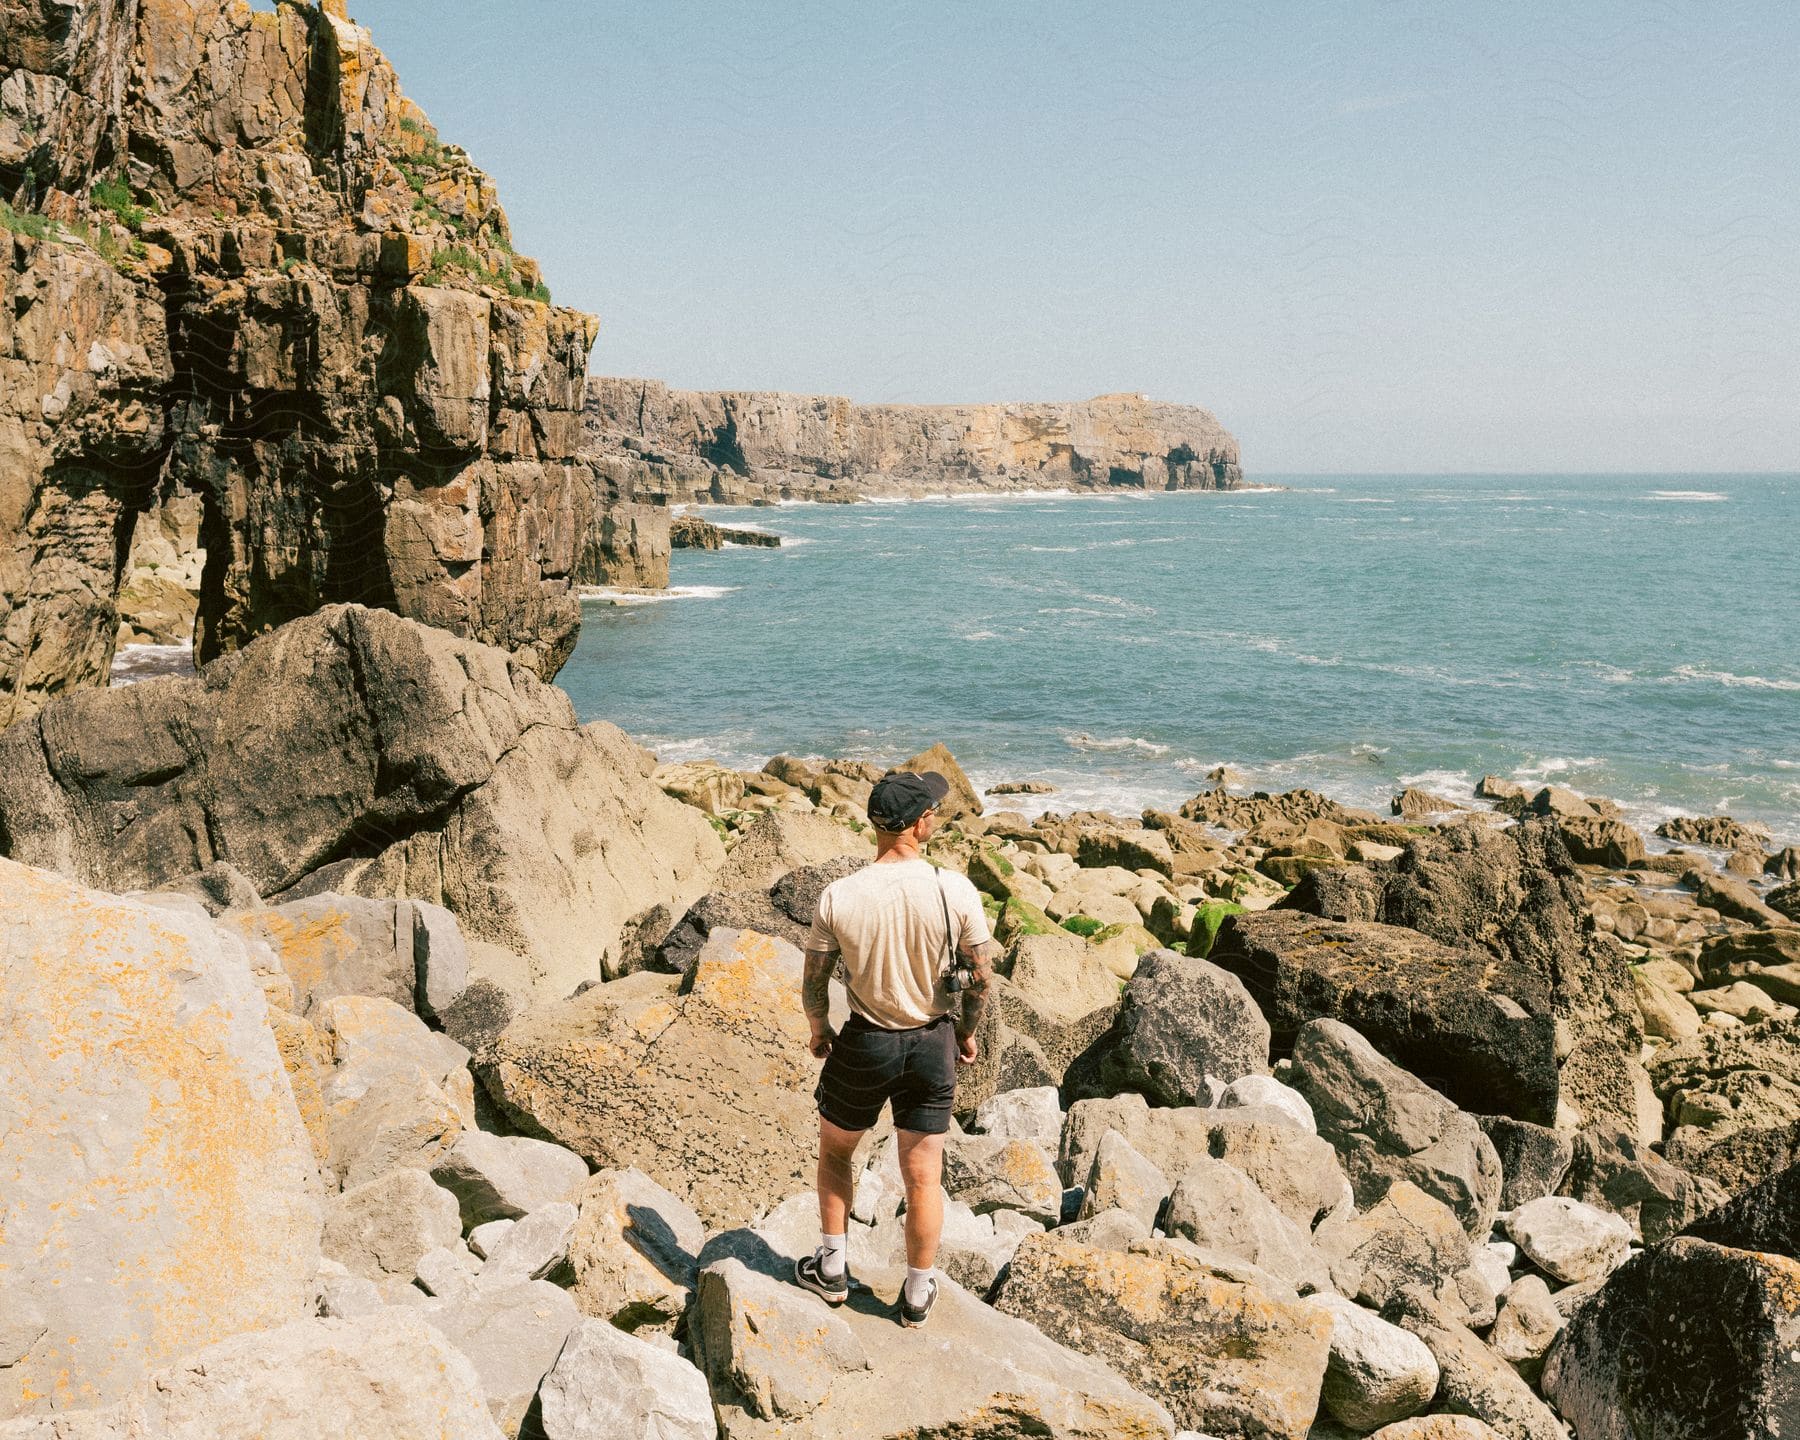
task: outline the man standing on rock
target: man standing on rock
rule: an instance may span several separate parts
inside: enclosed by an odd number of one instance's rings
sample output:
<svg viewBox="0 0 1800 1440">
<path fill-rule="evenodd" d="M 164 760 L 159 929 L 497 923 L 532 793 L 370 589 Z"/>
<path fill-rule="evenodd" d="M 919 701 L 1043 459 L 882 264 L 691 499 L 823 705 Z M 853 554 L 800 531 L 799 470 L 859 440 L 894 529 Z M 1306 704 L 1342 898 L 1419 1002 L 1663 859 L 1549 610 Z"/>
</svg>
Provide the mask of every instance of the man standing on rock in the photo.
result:
<svg viewBox="0 0 1800 1440">
<path fill-rule="evenodd" d="M 990 991 L 995 946 L 977 892 L 964 876 L 935 868 L 921 857 L 921 847 L 933 832 L 949 783 L 938 773 L 894 772 L 875 784 L 866 807 L 879 839 L 875 862 L 827 886 L 820 896 L 805 958 L 803 1001 L 811 1026 L 811 1052 L 826 1061 L 816 1092 L 821 1120 L 817 1177 L 822 1238 L 816 1252 L 795 1262 L 796 1282 L 835 1305 L 848 1298 L 847 1225 L 854 1185 L 852 1162 L 858 1143 L 891 1101 L 906 1202 L 907 1276 L 898 1305 L 902 1325 L 923 1325 L 939 1289 L 932 1271 L 943 1224 L 941 1169 L 959 1065 L 977 1059 L 976 1035 Z M 829 1025 L 829 981 L 841 960 L 851 1014 L 841 1033 Z"/>
</svg>

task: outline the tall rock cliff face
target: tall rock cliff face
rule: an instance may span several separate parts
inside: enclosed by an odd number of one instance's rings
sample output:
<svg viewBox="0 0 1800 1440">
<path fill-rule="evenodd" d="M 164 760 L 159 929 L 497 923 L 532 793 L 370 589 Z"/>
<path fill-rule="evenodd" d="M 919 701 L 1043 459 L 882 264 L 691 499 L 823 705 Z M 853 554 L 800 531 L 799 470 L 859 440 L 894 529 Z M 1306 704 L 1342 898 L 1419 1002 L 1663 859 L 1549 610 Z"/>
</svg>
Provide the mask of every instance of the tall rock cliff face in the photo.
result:
<svg viewBox="0 0 1800 1440">
<path fill-rule="evenodd" d="M 12 202 L 0 215 L 0 725 L 32 712 L 57 691 L 105 680 L 118 627 L 117 593 L 142 529 L 166 534 L 171 512 L 198 499 L 204 563 L 195 644 L 202 661 L 331 601 L 371 603 L 505 649 L 547 678 L 571 651 L 580 620 L 574 578 L 626 563 L 655 576 L 654 543 L 607 519 L 616 488 L 581 459 L 584 366 L 597 329 L 593 317 L 550 304 L 534 262 L 515 254 L 493 184 L 402 95 L 392 68 L 336 1 L 284 0 L 271 14 L 237 0 L 0 0 L 0 195 Z"/>
<path fill-rule="evenodd" d="M 1242 483 L 1238 444 L 1209 411 L 1120 393 L 1078 403 L 944 406 L 857 405 L 842 397 L 672 390 L 661 382 L 597 377 L 589 380 L 585 417 L 593 448 L 641 487 L 660 488 L 677 500 L 739 501 L 816 496 L 832 499 L 961 483 L 996 489 L 1059 486 L 1075 488 L 1230 489 Z"/>
</svg>

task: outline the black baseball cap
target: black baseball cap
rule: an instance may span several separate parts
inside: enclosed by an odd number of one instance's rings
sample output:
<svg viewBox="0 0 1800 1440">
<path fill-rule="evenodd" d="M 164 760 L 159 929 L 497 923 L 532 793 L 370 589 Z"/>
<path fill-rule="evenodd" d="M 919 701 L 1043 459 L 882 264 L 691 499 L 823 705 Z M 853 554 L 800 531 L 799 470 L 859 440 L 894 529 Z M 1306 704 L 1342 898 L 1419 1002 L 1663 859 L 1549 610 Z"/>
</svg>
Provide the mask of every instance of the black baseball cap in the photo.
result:
<svg viewBox="0 0 1800 1440">
<path fill-rule="evenodd" d="M 919 772 L 896 771 L 888 774 L 874 785 L 867 806 L 867 814 L 878 829 L 888 833 L 897 833 L 910 827 L 926 812 L 942 802 L 949 792 L 949 782 L 938 772 Z"/>
</svg>

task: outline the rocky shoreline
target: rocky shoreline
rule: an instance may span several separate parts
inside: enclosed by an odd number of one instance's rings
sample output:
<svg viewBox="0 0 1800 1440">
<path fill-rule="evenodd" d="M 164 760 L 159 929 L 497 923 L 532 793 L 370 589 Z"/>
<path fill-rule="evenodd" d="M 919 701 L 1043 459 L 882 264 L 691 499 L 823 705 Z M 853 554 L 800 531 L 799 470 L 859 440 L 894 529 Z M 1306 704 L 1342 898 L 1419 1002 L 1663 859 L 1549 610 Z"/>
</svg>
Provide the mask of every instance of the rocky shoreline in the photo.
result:
<svg viewBox="0 0 1800 1440">
<path fill-rule="evenodd" d="M 245 1405 L 265 1435 L 315 1436 L 322 1403 L 382 1435 L 950 1436 L 1607 1437 L 1626 1411 L 1665 1434 L 1775 1434 L 1790 1417 L 1800 1272 L 1792 1213 L 1800 1160 L 1800 855 L 1723 816 L 1671 823 L 1657 854 L 1599 798 L 1482 783 L 1503 814 L 1406 791 L 1380 816 L 1308 791 L 1251 793 L 1220 779 L 1173 812 L 1018 815 L 977 794 L 942 746 L 900 762 L 954 779 L 931 859 L 975 881 L 1006 951 L 977 1062 L 963 1074 L 946 1167 L 945 1304 L 917 1337 L 893 1325 L 903 1203 L 890 1133 L 878 1128 L 860 1158 L 850 1263 L 862 1290 L 835 1313 L 786 1278 L 813 1239 L 813 1107 L 796 950 L 821 887 L 874 854 L 863 804 L 880 766 L 779 756 L 755 772 L 695 761 L 663 766 L 502 652 L 354 605 L 293 622 L 191 676 L 65 696 L 0 735 L 1 1071 L 14 1124 L 0 1129 L 5 1206 L 0 1437 L 59 1437 L 232 1434 Z"/>
</svg>

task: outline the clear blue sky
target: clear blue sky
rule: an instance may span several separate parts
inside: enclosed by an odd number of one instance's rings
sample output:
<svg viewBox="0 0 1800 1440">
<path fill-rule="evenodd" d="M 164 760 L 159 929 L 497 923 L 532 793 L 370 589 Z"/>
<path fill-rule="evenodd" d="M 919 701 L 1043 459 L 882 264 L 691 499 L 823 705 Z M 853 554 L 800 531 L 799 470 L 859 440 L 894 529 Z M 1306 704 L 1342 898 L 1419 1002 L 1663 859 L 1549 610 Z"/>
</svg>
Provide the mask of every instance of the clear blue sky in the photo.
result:
<svg viewBox="0 0 1800 1440">
<path fill-rule="evenodd" d="M 496 177 L 521 249 L 540 258 L 557 297 L 603 317 L 593 373 L 649 375 L 694 388 L 766 388 L 898 401 L 1070 399 L 1121 389 L 1211 407 L 1242 442 L 1248 470 L 1800 469 L 1800 4 L 1644 0 L 1626 4 L 1335 0 L 1330 3 L 1064 3 L 1060 0 L 616 4 L 609 0 L 350 0 L 439 128 Z"/>
</svg>

